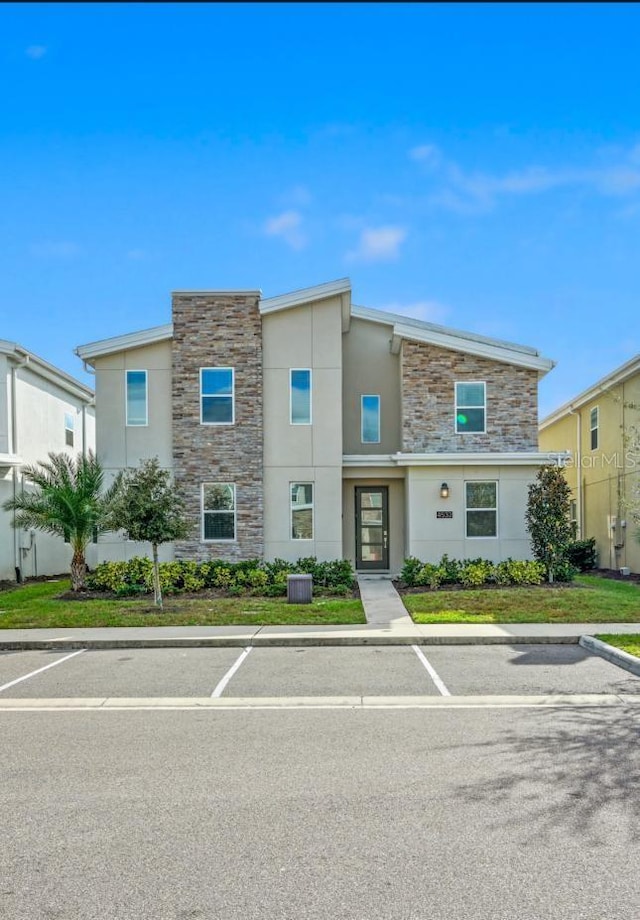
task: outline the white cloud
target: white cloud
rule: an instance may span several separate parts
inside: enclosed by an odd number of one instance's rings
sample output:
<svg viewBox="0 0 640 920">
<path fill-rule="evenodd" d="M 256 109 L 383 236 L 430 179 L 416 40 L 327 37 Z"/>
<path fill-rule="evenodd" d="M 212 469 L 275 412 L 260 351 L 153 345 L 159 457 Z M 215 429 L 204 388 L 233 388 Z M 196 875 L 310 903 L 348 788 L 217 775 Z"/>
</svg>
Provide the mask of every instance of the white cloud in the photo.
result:
<svg viewBox="0 0 640 920">
<path fill-rule="evenodd" d="M 27 56 L 33 60 L 38 60 L 45 56 L 47 50 L 46 46 L 40 45 L 31 45 L 26 48 L 25 52 L 26 56 Z"/>
<path fill-rule="evenodd" d="M 30 250 L 33 255 L 50 258 L 62 258 L 60 259 L 73 258 L 81 252 L 80 247 L 77 243 L 69 241 L 54 241 L 50 240 L 32 244 Z"/>
<path fill-rule="evenodd" d="M 375 228 L 366 228 L 362 230 L 357 248 L 347 254 L 347 258 L 351 260 L 375 262 L 380 261 L 390 261 L 398 258 L 400 246 L 407 237 L 406 229 L 396 226 L 383 226 Z"/>
<path fill-rule="evenodd" d="M 395 302 L 379 308 L 385 311 L 398 314 L 427 322 L 440 324 L 444 322 L 445 318 L 450 312 L 448 307 L 436 301 L 427 300 L 404 304 Z"/>
<path fill-rule="evenodd" d="M 299 211 L 293 210 L 289 210 L 281 213 L 270 218 L 265 222 L 264 231 L 267 236 L 279 237 L 285 241 L 292 249 L 299 250 L 304 248 L 307 244 L 307 237 L 302 228 L 302 216 Z"/>
<path fill-rule="evenodd" d="M 442 155 L 438 147 L 432 144 L 424 144 L 412 148 L 409 152 L 409 158 L 433 168 L 439 166 L 442 161 Z"/>
</svg>

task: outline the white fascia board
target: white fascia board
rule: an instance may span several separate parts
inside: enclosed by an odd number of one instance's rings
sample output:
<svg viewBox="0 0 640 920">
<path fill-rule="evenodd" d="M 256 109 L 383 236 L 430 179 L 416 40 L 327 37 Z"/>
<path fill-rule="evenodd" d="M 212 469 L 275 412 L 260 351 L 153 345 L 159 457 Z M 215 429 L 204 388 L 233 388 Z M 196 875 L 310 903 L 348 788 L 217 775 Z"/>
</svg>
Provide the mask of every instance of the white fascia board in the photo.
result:
<svg viewBox="0 0 640 920">
<path fill-rule="evenodd" d="M 261 289 L 186 289 L 182 290 L 173 290 L 171 293 L 172 296 L 205 296 L 210 297 L 218 295 L 221 296 L 255 296 L 260 297 L 262 293 Z"/>
<path fill-rule="evenodd" d="M 461 331 L 396 314 L 353 305 L 352 316 L 392 327 L 391 353 L 398 353 L 403 339 L 431 344 L 451 350 L 472 354 L 493 360 L 537 370 L 542 377 L 555 366 L 555 362 L 542 356 L 534 348 Z"/>
<path fill-rule="evenodd" d="M 602 378 L 593 385 L 576 396 L 542 419 L 539 424 L 539 430 L 545 428 L 569 414 L 576 409 L 581 407 L 600 395 L 604 391 L 625 381 L 636 374 L 640 373 L 640 354 L 636 356 L 606 376 Z"/>
<path fill-rule="evenodd" d="M 343 466 L 348 467 L 393 467 L 398 466 L 393 456 L 389 454 L 381 455 L 367 455 L 357 454 L 355 455 L 343 455 Z"/>
<path fill-rule="evenodd" d="M 261 315 L 265 315 L 282 310 L 291 308 L 351 291 L 351 283 L 349 277 L 337 280 L 270 298 L 262 300 L 259 307 Z"/>
<path fill-rule="evenodd" d="M 560 464 L 571 456 L 570 452 L 560 451 L 558 452 L 519 452 L 489 453 L 471 452 L 412 454 L 399 452 L 392 456 L 395 463 L 400 466 L 521 466 L 543 465 L 551 463 Z"/>
<path fill-rule="evenodd" d="M 54 384 L 61 389 L 87 404 L 91 403 L 94 398 L 94 391 L 85 384 L 16 343 L 0 340 L 0 353 L 15 361 L 17 365 L 27 367 L 36 375 Z"/>
<path fill-rule="evenodd" d="M 167 324 L 140 331 L 98 341 L 79 346 L 74 350 L 75 354 L 84 361 L 91 362 L 91 360 L 101 356 L 166 340 L 171 339 L 173 335 L 173 324 Z"/>
</svg>

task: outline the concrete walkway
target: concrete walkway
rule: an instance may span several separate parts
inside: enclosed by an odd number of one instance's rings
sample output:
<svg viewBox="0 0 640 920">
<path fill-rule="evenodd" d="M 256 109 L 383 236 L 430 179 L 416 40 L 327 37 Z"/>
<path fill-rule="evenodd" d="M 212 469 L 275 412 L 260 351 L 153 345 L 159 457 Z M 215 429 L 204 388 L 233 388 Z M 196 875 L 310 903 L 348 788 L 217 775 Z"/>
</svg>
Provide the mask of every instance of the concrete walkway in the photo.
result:
<svg viewBox="0 0 640 920">
<path fill-rule="evenodd" d="M 414 626 L 413 622 L 406 609 L 391 580 L 386 577 L 363 575 L 358 575 L 357 579 L 367 624 L 377 626 L 391 628 L 405 628 Z"/>
</svg>

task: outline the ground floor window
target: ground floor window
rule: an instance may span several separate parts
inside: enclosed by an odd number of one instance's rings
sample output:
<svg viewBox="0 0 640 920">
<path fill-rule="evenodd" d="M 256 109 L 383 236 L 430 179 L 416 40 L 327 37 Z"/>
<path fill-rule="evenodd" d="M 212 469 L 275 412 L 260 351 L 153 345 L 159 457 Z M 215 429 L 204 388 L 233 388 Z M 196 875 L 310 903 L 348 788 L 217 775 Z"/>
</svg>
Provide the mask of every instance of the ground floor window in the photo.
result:
<svg viewBox="0 0 640 920">
<path fill-rule="evenodd" d="M 291 483 L 290 493 L 291 497 L 291 539 L 296 540 L 313 540 L 313 483 Z"/>
<path fill-rule="evenodd" d="M 234 541 L 236 537 L 236 488 L 234 483 L 205 483 L 202 487 L 202 529 L 204 541 Z"/>
<path fill-rule="evenodd" d="M 466 537 L 470 538 L 483 537 L 497 537 L 497 482 L 487 481 L 465 482 L 466 520 Z"/>
</svg>

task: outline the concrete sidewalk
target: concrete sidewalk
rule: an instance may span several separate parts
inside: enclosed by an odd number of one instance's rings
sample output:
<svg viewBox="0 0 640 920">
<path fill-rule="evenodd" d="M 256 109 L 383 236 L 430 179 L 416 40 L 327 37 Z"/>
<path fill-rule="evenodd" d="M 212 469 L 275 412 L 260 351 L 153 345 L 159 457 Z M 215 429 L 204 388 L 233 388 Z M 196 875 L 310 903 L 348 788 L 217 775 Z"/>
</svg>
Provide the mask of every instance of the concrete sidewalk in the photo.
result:
<svg viewBox="0 0 640 920">
<path fill-rule="evenodd" d="M 392 645 L 446 645 L 544 643 L 578 643 L 581 636 L 605 633 L 640 633 L 640 623 L 542 624 L 444 624 L 418 625 L 411 622 L 410 625 L 378 626 L 374 624 L 346 626 L 298 626 L 150 627 L 125 627 L 66 629 L 0 629 L 0 650 L 78 648 L 106 649 L 113 648 L 203 647 L 249 647 Z"/>
</svg>

